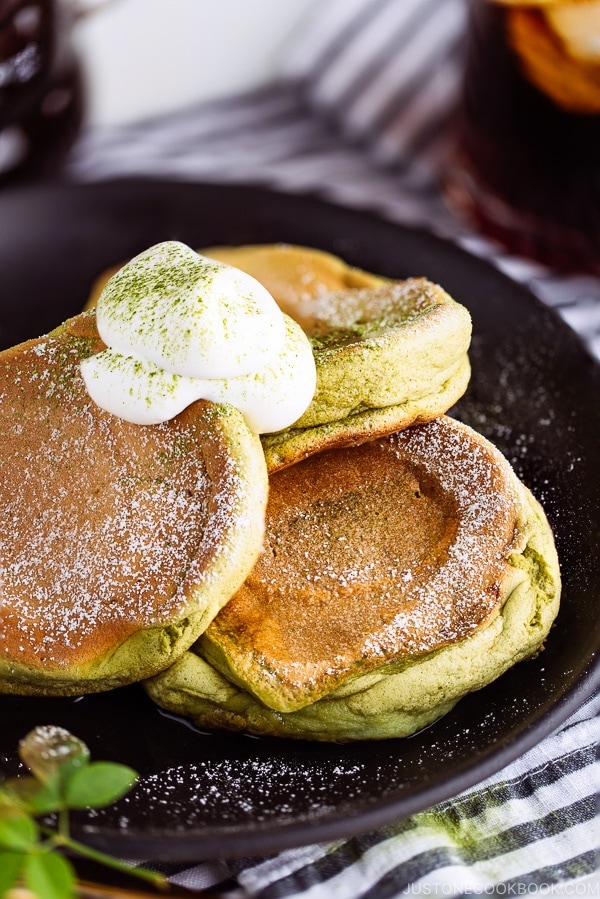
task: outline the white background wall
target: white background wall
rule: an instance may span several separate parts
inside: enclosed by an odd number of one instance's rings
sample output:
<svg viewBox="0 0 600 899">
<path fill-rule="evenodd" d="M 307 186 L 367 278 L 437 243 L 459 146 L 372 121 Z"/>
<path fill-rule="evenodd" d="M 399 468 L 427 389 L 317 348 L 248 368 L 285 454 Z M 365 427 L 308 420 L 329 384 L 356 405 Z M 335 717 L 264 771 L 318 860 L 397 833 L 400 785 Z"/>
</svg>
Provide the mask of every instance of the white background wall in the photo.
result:
<svg viewBox="0 0 600 899">
<path fill-rule="evenodd" d="M 215 97 L 267 82 L 276 71 L 278 58 L 295 26 L 318 0 L 112 0 L 89 14 L 76 25 L 76 37 L 84 63 L 88 84 L 88 122 L 93 126 L 120 124 L 179 107 L 196 100 Z"/>
</svg>

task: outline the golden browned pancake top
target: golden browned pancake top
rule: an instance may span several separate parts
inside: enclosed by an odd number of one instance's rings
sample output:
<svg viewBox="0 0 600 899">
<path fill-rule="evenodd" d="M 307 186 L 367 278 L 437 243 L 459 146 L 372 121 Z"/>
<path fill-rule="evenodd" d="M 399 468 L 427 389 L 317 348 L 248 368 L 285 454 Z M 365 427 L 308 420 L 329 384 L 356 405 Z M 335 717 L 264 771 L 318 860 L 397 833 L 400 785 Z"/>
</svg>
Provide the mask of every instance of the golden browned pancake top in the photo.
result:
<svg viewBox="0 0 600 899">
<path fill-rule="evenodd" d="M 269 705 L 284 711 L 300 707 L 330 692 L 352 675 L 367 672 L 394 658 L 395 664 L 460 640 L 490 620 L 500 610 L 507 555 L 518 546 L 517 507 L 512 469 L 492 446 L 457 422 L 444 418 L 361 446 L 325 452 L 271 476 L 265 548 L 248 580 L 212 623 L 201 641 L 202 653 Z"/>
<path fill-rule="evenodd" d="M 105 412 L 91 402 L 79 373 L 79 359 L 102 348 L 92 314 L 71 319 L 61 333 L 34 340 L 0 356 L 0 547 L 0 662 L 12 661 L 42 671 L 71 667 L 75 671 L 108 652 L 140 629 L 167 624 L 184 616 L 195 584 L 202 581 L 205 563 L 220 552 L 240 478 L 227 452 L 227 438 L 214 404 L 200 402 L 166 424 L 140 428 Z"/>
<path fill-rule="evenodd" d="M 214 246 L 199 252 L 246 272 L 255 278 L 267 288 L 281 308 L 304 327 L 307 321 L 312 321 L 314 301 L 332 292 L 358 288 L 372 288 L 385 286 L 387 279 L 348 265 L 341 259 L 327 252 L 308 247 L 280 243 L 272 244 L 254 244 L 238 246 Z"/>
</svg>

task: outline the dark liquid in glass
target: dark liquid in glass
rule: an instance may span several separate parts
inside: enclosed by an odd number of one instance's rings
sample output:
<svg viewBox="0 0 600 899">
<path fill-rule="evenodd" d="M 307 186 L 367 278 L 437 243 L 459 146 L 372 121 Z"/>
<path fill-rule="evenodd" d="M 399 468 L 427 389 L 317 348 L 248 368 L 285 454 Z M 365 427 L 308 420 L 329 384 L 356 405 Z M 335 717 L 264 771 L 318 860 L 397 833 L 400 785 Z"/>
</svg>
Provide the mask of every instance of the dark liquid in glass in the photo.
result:
<svg viewBox="0 0 600 899">
<path fill-rule="evenodd" d="M 82 81 L 78 62 L 70 41 L 70 10 L 58 0 L 0 0 L 0 184 L 50 175 L 59 167 L 79 130 L 82 121 L 83 101 Z"/>
<path fill-rule="evenodd" d="M 445 188 L 450 205 L 469 219 L 479 229 L 517 253 L 529 256 L 559 269 L 591 271 L 600 275 L 600 115 L 572 112 L 562 108 L 528 80 L 507 36 L 508 8 L 486 0 L 470 0 L 470 27 L 465 79 L 458 125 L 454 160 L 448 171 Z"/>
</svg>

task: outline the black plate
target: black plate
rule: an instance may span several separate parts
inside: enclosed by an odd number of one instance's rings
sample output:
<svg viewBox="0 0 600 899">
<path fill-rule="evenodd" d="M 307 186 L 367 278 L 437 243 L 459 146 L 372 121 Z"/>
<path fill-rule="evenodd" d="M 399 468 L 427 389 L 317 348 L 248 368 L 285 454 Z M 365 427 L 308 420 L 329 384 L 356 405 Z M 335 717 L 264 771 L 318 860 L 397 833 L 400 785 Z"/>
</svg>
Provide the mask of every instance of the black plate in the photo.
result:
<svg viewBox="0 0 600 899">
<path fill-rule="evenodd" d="M 132 764 L 142 778 L 132 795 L 105 812 L 78 818 L 77 835 L 98 847 L 133 858 L 180 860 L 270 852 L 294 845 L 342 837 L 392 822 L 451 796 L 503 767 L 560 725 L 597 684 L 597 614 L 600 579 L 598 440 L 600 417 L 600 370 L 571 330 L 527 292 L 485 263 L 434 237 L 309 198 L 280 195 L 253 188 L 125 181 L 91 186 L 66 186 L 0 194 L 0 341 L 4 346 L 46 331 L 81 308 L 93 278 L 104 268 L 158 241 L 176 237 L 197 248 L 213 243 L 286 241 L 317 246 L 338 254 L 353 264 L 394 277 L 423 274 L 440 283 L 473 312 L 473 383 L 454 413 L 496 442 L 544 505 L 555 530 L 564 578 L 564 600 L 544 653 L 517 666 L 491 686 L 462 700 L 451 714 L 413 738 L 345 746 L 201 733 L 157 711 L 138 686 L 75 701 L 1 698 L 0 771 L 17 771 L 16 742 L 33 726 L 47 722 L 65 726 L 88 743 L 94 756 Z"/>
</svg>

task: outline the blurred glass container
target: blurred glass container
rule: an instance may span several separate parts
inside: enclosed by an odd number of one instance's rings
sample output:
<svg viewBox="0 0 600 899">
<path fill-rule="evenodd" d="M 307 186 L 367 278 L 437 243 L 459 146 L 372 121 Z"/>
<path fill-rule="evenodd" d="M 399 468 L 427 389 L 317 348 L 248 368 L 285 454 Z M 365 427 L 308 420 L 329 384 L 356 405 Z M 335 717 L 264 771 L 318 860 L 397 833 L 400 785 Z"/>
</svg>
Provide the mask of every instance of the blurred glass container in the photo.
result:
<svg viewBox="0 0 600 899">
<path fill-rule="evenodd" d="M 57 170 L 71 146 L 81 126 L 83 115 L 83 92 L 80 66 L 72 41 L 72 28 L 77 16 L 75 6 L 67 0 L 0 0 L 0 184 L 51 175 Z"/>
<path fill-rule="evenodd" d="M 501 242 L 510 250 L 536 259 L 557 269 L 590 271 L 600 275 L 600 0 L 469 0 L 469 26 L 464 82 L 452 156 L 443 180 L 444 194 L 451 209 L 479 230 Z"/>
</svg>

